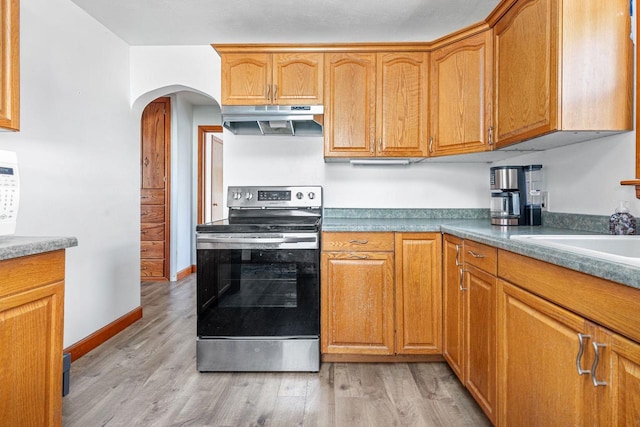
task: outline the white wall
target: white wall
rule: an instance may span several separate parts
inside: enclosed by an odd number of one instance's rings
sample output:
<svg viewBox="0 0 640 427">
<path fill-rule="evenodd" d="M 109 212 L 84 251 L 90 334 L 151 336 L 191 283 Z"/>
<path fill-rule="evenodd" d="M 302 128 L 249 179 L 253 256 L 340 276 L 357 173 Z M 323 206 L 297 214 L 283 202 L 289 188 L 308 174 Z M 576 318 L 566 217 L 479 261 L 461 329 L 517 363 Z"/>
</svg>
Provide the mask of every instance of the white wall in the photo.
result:
<svg viewBox="0 0 640 427">
<path fill-rule="evenodd" d="M 321 137 L 286 137 L 272 136 L 258 137 L 236 136 L 225 130 L 224 135 L 224 185 L 323 185 L 325 207 L 412 208 L 487 208 L 489 196 L 489 163 L 419 163 L 406 166 L 353 166 L 347 163 L 325 163 L 323 159 L 323 141 Z"/>
<path fill-rule="evenodd" d="M 71 345 L 140 305 L 139 267 L 139 119 L 130 111 L 129 72 L 129 47 L 68 0 L 31 0 L 21 2 L 21 131 L 16 133 L 0 132 L 0 149 L 17 151 L 21 178 L 21 201 L 16 234 L 42 236 L 76 236 L 80 245 L 67 250 L 66 269 L 64 346 Z"/>
<path fill-rule="evenodd" d="M 631 186 L 620 186 L 620 180 L 635 179 L 635 131 L 580 143 L 556 149 L 518 157 L 495 163 L 503 165 L 508 164 L 521 165 L 542 163 L 546 187 L 549 194 L 549 211 L 557 212 L 602 215 L 612 215 L 620 200 L 628 200 L 631 213 L 640 218 L 640 200 L 635 198 L 635 188 Z"/>
</svg>

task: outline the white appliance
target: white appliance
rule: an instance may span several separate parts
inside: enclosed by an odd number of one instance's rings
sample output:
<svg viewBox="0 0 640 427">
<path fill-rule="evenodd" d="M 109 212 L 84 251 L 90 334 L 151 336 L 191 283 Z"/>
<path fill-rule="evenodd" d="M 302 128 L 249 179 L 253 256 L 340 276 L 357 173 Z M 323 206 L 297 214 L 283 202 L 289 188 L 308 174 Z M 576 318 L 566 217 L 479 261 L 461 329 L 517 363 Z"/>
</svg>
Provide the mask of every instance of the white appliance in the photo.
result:
<svg viewBox="0 0 640 427">
<path fill-rule="evenodd" d="M 19 177 L 17 161 L 17 157 L 15 152 L 0 150 L 0 235 L 10 235 L 15 233 L 19 201 Z"/>
</svg>

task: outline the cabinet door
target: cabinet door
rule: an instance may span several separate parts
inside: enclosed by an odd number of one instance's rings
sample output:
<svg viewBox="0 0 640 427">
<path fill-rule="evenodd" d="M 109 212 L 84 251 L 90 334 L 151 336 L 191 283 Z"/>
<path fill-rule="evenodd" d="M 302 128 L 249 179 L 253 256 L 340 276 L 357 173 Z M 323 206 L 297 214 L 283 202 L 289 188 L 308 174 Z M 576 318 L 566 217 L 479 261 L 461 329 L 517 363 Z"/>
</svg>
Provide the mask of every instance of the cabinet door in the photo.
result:
<svg viewBox="0 0 640 427">
<path fill-rule="evenodd" d="M 378 75 L 377 90 L 377 155 L 385 157 L 422 157 L 427 155 L 428 124 L 428 80 L 429 58 L 428 53 L 416 52 L 418 53 L 379 53 L 377 60 L 377 71 Z"/>
<path fill-rule="evenodd" d="M 467 294 L 467 316 L 465 344 L 466 348 L 466 386 L 490 420 L 495 424 L 496 420 L 497 382 L 496 335 L 496 300 L 497 296 L 496 277 L 474 267 L 465 264 L 465 279 L 464 284 Z"/>
<path fill-rule="evenodd" d="M 429 155 L 449 155 L 490 150 L 490 142 L 489 138 L 492 110 L 493 43 L 491 29 L 482 33 L 459 41 L 435 51 L 432 55 L 431 114 L 431 138 L 429 144 Z"/>
<path fill-rule="evenodd" d="M 273 103 L 284 105 L 318 105 L 323 103 L 323 63 L 324 55 L 321 53 L 279 53 L 273 55 L 273 86 L 271 90 Z"/>
<path fill-rule="evenodd" d="M 2 10 L 0 17 L 0 54 L 2 59 L 0 62 L 0 127 L 13 130 L 19 130 L 20 104 L 20 91 L 19 74 L 20 70 L 19 37 L 19 0 L 0 0 L 0 10 Z"/>
<path fill-rule="evenodd" d="M 321 297 L 321 347 L 323 353 L 378 355 L 394 354 L 393 277 L 394 265 L 392 252 L 327 252 L 322 254 Z"/>
<path fill-rule="evenodd" d="M 221 55 L 222 80 L 222 105 L 265 105 L 271 103 L 271 96 L 272 58 L 271 54 L 261 53 L 256 54 L 234 53 L 230 53 Z"/>
<path fill-rule="evenodd" d="M 375 155 L 376 85 L 376 55 L 372 53 L 327 53 L 325 57 L 325 74 L 324 151 L 325 157 L 367 157 Z"/>
<path fill-rule="evenodd" d="M 640 425 L 640 345 L 618 335 L 613 335 L 611 339 L 611 356 L 612 360 L 611 369 L 611 384 L 606 386 L 612 388 L 608 402 L 611 409 L 609 413 L 614 417 L 614 421 L 604 425 L 613 425 L 621 427 L 626 426 L 635 426 Z M 603 412 L 608 413 L 605 409 Z"/>
<path fill-rule="evenodd" d="M 584 407 L 589 387 L 593 388 L 589 375 L 578 375 L 576 364 L 579 345 L 578 333 L 586 333 L 589 329 L 584 319 L 508 283 L 499 280 L 499 307 L 498 336 L 500 352 L 499 356 L 500 400 L 500 425 L 509 426 L 535 425 L 540 426 L 571 426 L 586 425 L 589 409 Z M 592 341 L 585 338 L 584 353 L 579 362 L 582 369 L 590 369 L 593 361 L 593 352 L 589 350 Z"/>
<path fill-rule="evenodd" d="M 462 383 L 466 383 L 464 358 L 465 346 L 464 342 L 466 293 L 462 283 L 462 248 L 463 240 L 445 234 L 443 246 L 443 343 L 443 356 Z"/>
<path fill-rule="evenodd" d="M 558 128 L 558 0 L 531 0 L 516 2 L 512 8 L 500 19 L 494 28 L 495 34 L 495 118 L 494 123 L 497 148 L 550 132 Z"/>
<path fill-rule="evenodd" d="M 0 410 L 3 425 L 56 426 L 61 425 L 62 405 L 62 347 L 64 286 L 63 282 L 57 282 L 49 285 L 35 288 L 0 299 L 0 340 L 2 347 L 0 354 L 0 383 Z M 27 272 L 16 272 L 18 276 Z"/>
<path fill-rule="evenodd" d="M 396 285 L 396 354 L 441 354 L 442 331 L 441 326 L 442 313 L 441 268 L 441 233 L 396 233 L 395 255 Z"/>
</svg>

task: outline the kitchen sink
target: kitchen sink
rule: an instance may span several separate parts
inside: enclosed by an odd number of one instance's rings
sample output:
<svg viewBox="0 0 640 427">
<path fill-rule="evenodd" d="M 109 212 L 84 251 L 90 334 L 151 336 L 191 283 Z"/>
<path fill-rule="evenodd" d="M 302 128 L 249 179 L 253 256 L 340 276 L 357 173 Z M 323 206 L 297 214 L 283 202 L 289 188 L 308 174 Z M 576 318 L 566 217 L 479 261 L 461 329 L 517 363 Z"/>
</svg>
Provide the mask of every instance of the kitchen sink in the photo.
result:
<svg viewBox="0 0 640 427">
<path fill-rule="evenodd" d="M 530 243 L 536 245 L 564 250 L 575 253 L 593 256 L 613 261 L 640 267 L 640 236 L 598 235 L 512 235 L 509 239 Z"/>
</svg>

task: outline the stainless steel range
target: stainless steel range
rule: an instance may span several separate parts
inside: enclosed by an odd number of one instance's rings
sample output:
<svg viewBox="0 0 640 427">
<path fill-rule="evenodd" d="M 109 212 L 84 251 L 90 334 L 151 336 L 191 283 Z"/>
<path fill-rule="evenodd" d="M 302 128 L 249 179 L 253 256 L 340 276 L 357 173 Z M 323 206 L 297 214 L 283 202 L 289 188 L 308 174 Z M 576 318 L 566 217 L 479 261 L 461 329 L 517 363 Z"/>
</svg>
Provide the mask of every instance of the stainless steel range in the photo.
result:
<svg viewBox="0 0 640 427">
<path fill-rule="evenodd" d="M 301 186 L 297 187 L 229 187 L 227 204 L 229 209 L 228 219 L 196 226 L 197 274 L 197 367 L 199 371 L 318 371 L 320 364 L 319 336 L 320 332 L 319 305 L 320 230 L 322 215 L 322 188 L 318 186 Z"/>
</svg>

